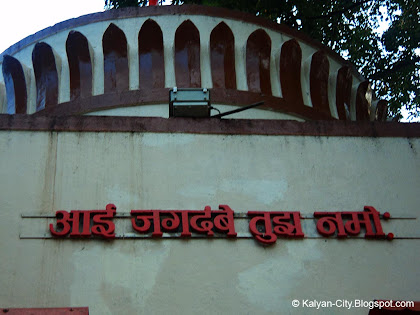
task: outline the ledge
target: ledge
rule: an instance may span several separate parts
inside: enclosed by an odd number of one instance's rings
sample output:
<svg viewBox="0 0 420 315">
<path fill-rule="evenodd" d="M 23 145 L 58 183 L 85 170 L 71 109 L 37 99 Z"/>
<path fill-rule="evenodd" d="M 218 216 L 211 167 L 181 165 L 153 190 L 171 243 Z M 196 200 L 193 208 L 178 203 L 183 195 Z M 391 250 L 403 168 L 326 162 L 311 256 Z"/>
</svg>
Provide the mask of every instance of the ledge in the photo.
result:
<svg viewBox="0 0 420 315">
<path fill-rule="evenodd" d="M 231 119 L 205 118 L 176 118 L 142 117 L 82 116 L 48 116 L 14 115 L 0 114 L 0 130 L 15 131 L 53 131 L 76 132 L 136 132 L 169 133 L 213 134 L 234 135 L 279 135 L 357 137 L 389 137 L 420 138 L 420 123 L 374 122 L 317 121 L 300 122 L 287 120 Z"/>
<path fill-rule="evenodd" d="M 142 90 L 142 89 L 103 94 L 99 95 L 82 98 L 48 107 L 34 114 L 36 116 L 58 116 L 86 114 L 86 113 L 122 107 L 168 103 L 169 95 L 169 88 L 158 88 L 150 90 Z M 264 101 L 264 105 L 260 106 L 259 108 L 292 115 L 308 120 L 335 120 L 330 114 L 308 106 L 300 106 L 288 103 L 282 98 L 253 92 L 217 88 L 211 89 L 211 99 L 213 104 L 222 104 L 240 106 L 250 105 L 257 102 Z"/>
</svg>

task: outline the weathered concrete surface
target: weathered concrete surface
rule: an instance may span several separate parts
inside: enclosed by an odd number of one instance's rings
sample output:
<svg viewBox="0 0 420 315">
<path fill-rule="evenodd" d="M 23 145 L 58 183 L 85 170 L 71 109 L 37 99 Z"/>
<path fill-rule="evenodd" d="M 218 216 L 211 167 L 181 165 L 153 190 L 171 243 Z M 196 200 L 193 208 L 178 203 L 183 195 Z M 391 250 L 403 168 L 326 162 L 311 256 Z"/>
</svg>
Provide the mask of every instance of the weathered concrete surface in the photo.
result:
<svg viewBox="0 0 420 315">
<path fill-rule="evenodd" d="M 309 136 L 203 135 L 155 133 L 104 133 L 0 131 L 0 197 L 2 204 L 0 211 L 0 246 L 1 250 L 0 279 L 0 306 L 5 307 L 39 307 L 88 306 L 91 314 L 160 314 L 166 312 L 177 314 L 292 314 L 313 313 L 312 309 L 295 309 L 290 305 L 293 299 L 309 299 L 326 300 L 418 299 L 420 239 L 397 239 L 391 242 L 383 241 L 320 239 L 288 240 L 279 239 L 273 247 L 265 248 L 250 239 L 226 240 L 27 240 L 19 239 L 22 226 L 21 214 L 54 214 L 56 210 L 101 209 L 108 203 L 114 203 L 122 213 L 134 209 L 202 209 L 206 204 L 215 208 L 220 204 L 229 204 L 234 211 L 243 212 L 248 210 L 301 211 L 304 216 L 317 211 L 360 211 L 364 205 L 372 205 L 382 212 L 388 211 L 394 216 L 419 216 L 420 158 L 420 140 L 416 138 L 315 137 Z M 333 309 L 334 313 L 367 314 L 368 309 Z M 405 232 L 404 223 L 391 232 L 384 223 L 385 230 L 402 236 Z M 323 309 L 320 313 L 330 314 L 332 309 Z"/>
</svg>

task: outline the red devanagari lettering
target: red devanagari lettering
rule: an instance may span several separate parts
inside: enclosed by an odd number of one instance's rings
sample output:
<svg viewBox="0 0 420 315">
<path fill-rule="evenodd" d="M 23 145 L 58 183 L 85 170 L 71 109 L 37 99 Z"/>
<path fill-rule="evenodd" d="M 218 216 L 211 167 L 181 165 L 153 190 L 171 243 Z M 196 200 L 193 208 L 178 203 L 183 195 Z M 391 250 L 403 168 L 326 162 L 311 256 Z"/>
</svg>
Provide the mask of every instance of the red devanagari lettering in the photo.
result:
<svg viewBox="0 0 420 315">
<path fill-rule="evenodd" d="M 258 241 L 266 245 L 270 245 L 276 242 L 278 236 L 298 238 L 304 237 L 301 226 L 300 219 L 300 212 L 271 212 L 249 211 L 247 216 L 253 216 L 249 223 L 249 227 L 250 231 Z M 293 218 L 293 223 L 289 222 L 291 218 Z"/>
<path fill-rule="evenodd" d="M 163 234 L 160 228 L 160 210 L 132 210 L 130 214 L 136 216 L 131 218 L 132 226 L 137 232 L 142 233 L 148 233 L 152 232 L 152 237 L 161 237 Z M 153 230 L 152 228 L 150 220 L 153 220 Z M 137 224 L 138 220 L 142 225 Z"/>
<path fill-rule="evenodd" d="M 213 228 L 213 222 L 211 221 L 212 215 L 211 207 L 207 206 L 206 206 L 204 210 L 205 211 L 191 211 L 189 212 L 194 214 L 191 218 L 190 223 L 192 230 L 195 232 L 207 234 L 208 236 L 212 236 L 214 235 Z"/>
<path fill-rule="evenodd" d="M 93 211 L 93 221 L 94 225 L 92 227 L 92 234 L 96 235 L 101 236 L 108 239 L 115 238 L 115 224 L 111 219 L 115 216 L 116 212 L 116 206 L 112 204 L 108 204 L 105 211 Z"/>
<path fill-rule="evenodd" d="M 138 232 L 144 234 L 152 232 L 152 237 L 162 237 L 164 232 L 176 232 L 181 229 L 180 237 L 191 237 L 191 232 L 205 234 L 208 236 L 213 236 L 215 232 L 224 233 L 229 237 L 234 237 L 237 235 L 234 224 L 234 212 L 226 205 L 220 205 L 218 210 L 214 211 L 207 205 L 204 210 L 132 210 L 131 214 L 135 217 L 131 217 L 133 229 Z M 153 226 L 151 222 L 153 220 Z"/>
<path fill-rule="evenodd" d="M 222 211 L 215 211 L 213 212 L 217 214 L 216 215 L 214 219 L 214 227 L 215 227 L 217 231 L 225 233 L 227 232 L 227 237 L 236 237 L 237 235 L 236 230 L 235 232 L 234 217 L 234 213 L 232 209 L 227 205 L 219 205 L 219 209 Z"/>
<path fill-rule="evenodd" d="M 107 238 L 114 238 L 115 224 L 109 219 L 112 219 L 116 212 L 116 207 L 112 204 L 108 204 L 105 210 L 73 210 L 69 212 L 65 211 L 56 211 L 57 223 L 56 222 L 57 228 L 61 228 L 61 231 L 55 230 L 53 224 L 48 225 L 52 235 L 58 237 L 64 237 L 68 235 L 72 238 L 89 237 L 93 234 Z M 91 215 L 94 224 L 91 230 Z"/>
<path fill-rule="evenodd" d="M 380 213 L 373 207 L 369 206 L 365 206 L 364 211 L 344 212 L 315 212 L 313 217 L 320 217 L 317 223 L 317 229 L 320 234 L 324 236 L 331 236 L 337 233 L 337 238 L 342 238 L 350 236 L 356 236 L 360 234 L 362 224 L 365 228 L 365 238 L 387 238 L 383 231 L 380 221 Z M 371 225 L 373 220 L 373 226 Z"/>
<path fill-rule="evenodd" d="M 325 236 L 329 236 L 334 235 L 338 230 L 337 237 L 342 238 L 347 236 L 344 226 L 341 214 L 340 212 L 315 212 L 313 217 L 322 217 L 318 221 L 316 226 L 317 230 L 321 235 Z M 327 229 L 326 230 L 325 225 L 327 225 Z"/>
<path fill-rule="evenodd" d="M 53 236 L 60 237 L 66 236 L 71 230 L 71 224 L 72 220 L 70 217 L 70 213 L 66 211 L 57 211 L 56 214 L 57 221 L 56 225 L 61 228 L 61 232 L 54 229 L 54 225 L 52 224 L 49 225 L 50 232 Z M 58 217 L 62 216 L 61 217 L 61 218 Z"/>
</svg>

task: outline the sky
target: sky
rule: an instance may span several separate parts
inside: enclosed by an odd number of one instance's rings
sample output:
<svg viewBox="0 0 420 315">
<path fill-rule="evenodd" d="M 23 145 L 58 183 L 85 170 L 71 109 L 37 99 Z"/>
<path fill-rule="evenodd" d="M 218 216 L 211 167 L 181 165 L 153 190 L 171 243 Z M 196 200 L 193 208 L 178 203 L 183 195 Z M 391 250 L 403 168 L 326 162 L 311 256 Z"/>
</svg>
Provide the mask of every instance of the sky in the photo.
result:
<svg viewBox="0 0 420 315">
<path fill-rule="evenodd" d="M 1 0 L 0 13 L 0 53 L 9 47 L 22 39 L 39 31 L 60 22 L 83 15 L 96 12 L 100 12 L 104 10 L 104 0 L 73 0 L 69 1 L 59 0 Z"/>
</svg>

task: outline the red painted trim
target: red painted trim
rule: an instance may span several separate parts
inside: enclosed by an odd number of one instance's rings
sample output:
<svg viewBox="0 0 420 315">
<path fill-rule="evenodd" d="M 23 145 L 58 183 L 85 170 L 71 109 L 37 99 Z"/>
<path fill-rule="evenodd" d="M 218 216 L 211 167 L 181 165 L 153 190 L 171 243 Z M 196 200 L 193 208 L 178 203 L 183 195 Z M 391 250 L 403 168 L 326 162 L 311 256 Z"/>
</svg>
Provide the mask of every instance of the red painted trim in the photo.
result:
<svg viewBox="0 0 420 315">
<path fill-rule="evenodd" d="M 142 26 L 138 34 L 139 82 L 139 86 L 144 89 L 164 88 L 165 77 L 164 62 L 163 33 L 159 25 L 153 19 L 148 19 Z"/>
<path fill-rule="evenodd" d="M 301 122 L 285 120 L 263 120 L 200 118 L 177 118 L 141 117 L 97 116 L 58 116 L 14 115 L 0 114 L 0 130 L 41 131 L 97 132 L 137 132 L 170 133 L 215 134 L 256 135 L 275 135 L 318 136 L 361 137 L 387 137 L 420 138 L 420 123 L 371 122 L 323 121 L 315 121 Z"/>
<path fill-rule="evenodd" d="M 322 52 L 316 52 L 312 57 L 311 61 L 310 74 L 310 91 L 312 103 L 314 108 L 321 112 L 328 114 L 330 114 L 330 109 L 328 97 L 329 95 L 328 91 L 329 87 L 329 76 L 330 68 L 328 59 L 326 55 Z"/>
<path fill-rule="evenodd" d="M 281 87 L 282 92 L 284 100 L 288 103 L 295 104 L 296 107 L 305 107 L 302 94 L 301 81 L 302 52 L 299 44 L 296 39 L 291 39 L 283 44 L 281 49 L 279 70 Z"/>
<path fill-rule="evenodd" d="M 82 307 L 72 308 L 67 308 L 3 308 L 2 311 L 4 314 L 13 315 L 71 315 L 89 315 L 89 311 L 88 307 Z"/>
<path fill-rule="evenodd" d="M 7 101 L 7 113 L 13 113 L 22 114 L 27 112 L 27 98 L 26 81 L 23 70 L 22 66 L 18 60 L 13 57 L 7 55 L 4 57 L 4 61 L 2 65 L 2 69 L 6 91 Z"/>
<path fill-rule="evenodd" d="M 248 38 L 246 46 L 246 66 L 248 89 L 253 92 L 262 93 L 266 95 L 272 95 L 270 74 L 271 44 L 271 40 L 267 33 L 263 29 L 258 29 L 251 34 Z"/>
<path fill-rule="evenodd" d="M 37 97 L 36 100 L 36 110 L 39 111 L 46 108 L 55 107 L 58 103 L 58 90 L 59 92 L 58 74 L 54 54 L 51 46 L 43 42 L 36 44 L 32 52 L 32 60 L 34 73 L 36 84 Z"/>
<path fill-rule="evenodd" d="M 198 30 L 194 24 L 190 20 L 186 20 L 178 27 L 175 33 L 175 41 L 174 45 L 175 49 L 174 60 L 175 68 L 176 86 L 183 88 L 191 88 L 189 87 L 197 88 L 201 87 L 201 78 L 200 55 L 200 35 Z"/>
<path fill-rule="evenodd" d="M 221 22 L 213 29 L 210 35 L 210 50 L 211 70 L 213 87 L 220 88 L 233 89 L 237 88 L 236 80 L 235 59 L 235 52 L 234 35 L 230 28 L 223 22 Z"/>
<path fill-rule="evenodd" d="M 91 57 L 89 51 L 89 46 L 87 38 L 82 33 L 75 31 L 70 31 L 66 41 L 66 50 L 69 67 L 70 83 L 70 99 L 73 100 L 83 97 L 88 97 L 92 95 L 92 66 Z"/>
<path fill-rule="evenodd" d="M 118 27 L 115 24 L 111 23 L 105 32 L 102 38 L 102 42 L 104 61 L 104 93 L 110 93 L 120 91 L 125 91 L 129 89 L 129 82 L 128 49 L 125 33 Z"/>
</svg>

